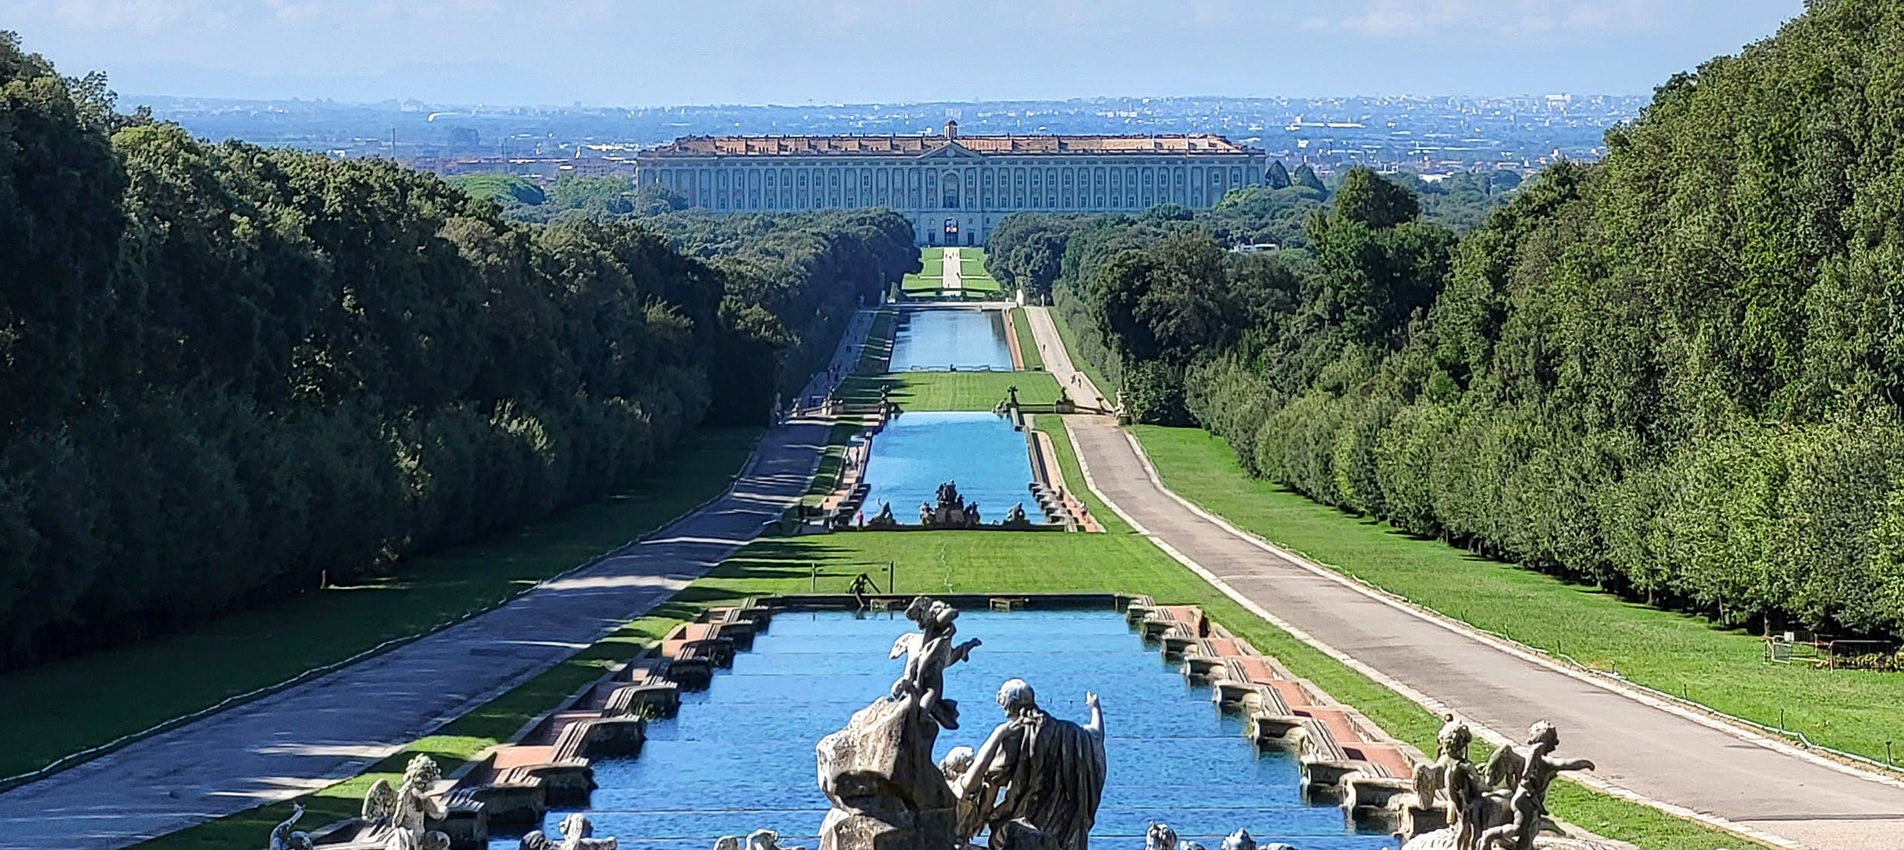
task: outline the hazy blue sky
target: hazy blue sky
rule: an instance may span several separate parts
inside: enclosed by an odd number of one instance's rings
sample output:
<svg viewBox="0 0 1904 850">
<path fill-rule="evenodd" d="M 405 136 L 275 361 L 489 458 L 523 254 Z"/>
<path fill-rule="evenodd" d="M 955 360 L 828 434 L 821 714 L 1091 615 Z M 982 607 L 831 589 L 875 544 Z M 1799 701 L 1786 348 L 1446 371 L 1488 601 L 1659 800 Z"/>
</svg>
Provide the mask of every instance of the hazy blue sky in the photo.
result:
<svg viewBox="0 0 1904 850">
<path fill-rule="evenodd" d="M 0 0 L 0 28 L 17 29 L 30 49 L 50 56 L 68 75 L 103 68 L 121 92 L 240 97 L 419 98 L 452 102 L 628 105 L 871 102 L 1209 94 L 1242 95 L 1644 93 L 1673 73 L 1766 36 L 1802 9 L 1802 0 L 958 0 L 155 0 Z"/>
</svg>

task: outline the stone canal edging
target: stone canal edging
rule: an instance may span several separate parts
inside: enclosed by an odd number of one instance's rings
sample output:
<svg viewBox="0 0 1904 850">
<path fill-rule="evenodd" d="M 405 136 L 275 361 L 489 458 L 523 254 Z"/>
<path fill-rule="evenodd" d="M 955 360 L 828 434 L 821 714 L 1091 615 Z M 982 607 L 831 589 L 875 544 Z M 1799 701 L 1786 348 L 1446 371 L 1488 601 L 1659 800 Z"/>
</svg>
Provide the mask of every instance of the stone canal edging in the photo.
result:
<svg viewBox="0 0 1904 850">
<path fill-rule="evenodd" d="M 731 667 L 735 654 L 751 649 L 755 636 L 767 631 L 776 612 L 803 610 L 902 610 L 912 595 L 789 594 L 707 609 L 696 620 L 675 626 L 659 645 L 614 668 L 525 725 L 510 741 L 480 754 L 440 787 L 445 814 L 428 825 L 447 834 L 454 850 L 484 848 L 492 834 L 518 834 L 540 827 L 550 808 L 585 808 L 594 789 L 593 760 L 640 754 L 648 720 L 673 716 L 681 707 L 680 691 L 706 690 L 718 668 Z M 1304 801 L 1337 804 L 1357 827 L 1407 837 L 1443 827 L 1447 819 L 1440 805 L 1418 806 L 1412 782 L 1417 767 L 1429 761 L 1417 748 L 1391 737 L 1353 707 L 1345 706 L 1215 622 L 1196 606 L 1157 604 L 1151 597 L 1101 593 L 1013 594 L 956 593 L 939 598 L 958 607 L 999 611 L 1104 608 L 1121 609 L 1129 626 L 1195 685 L 1207 686 L 1218 708 L 1247 716 L 1246 733 L 1258 748 L 1287 751 L 1297 758 Z M 349 848 L 366 822 L 353 819 L 328 826 L 313 836 L 321 846 Z"/>
</svg>

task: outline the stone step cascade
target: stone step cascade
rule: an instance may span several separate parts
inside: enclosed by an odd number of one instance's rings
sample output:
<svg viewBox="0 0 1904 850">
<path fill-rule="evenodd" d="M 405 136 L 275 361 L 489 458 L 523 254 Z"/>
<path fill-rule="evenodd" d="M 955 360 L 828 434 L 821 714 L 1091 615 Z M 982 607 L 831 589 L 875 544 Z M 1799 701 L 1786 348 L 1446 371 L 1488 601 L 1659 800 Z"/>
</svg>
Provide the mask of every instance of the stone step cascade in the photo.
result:
<svg viewBox="0 0 1904 850">
<path fill-rule="evenodd" d="M 768 628 L 773 610 L 750 599 L 736 606 L 708 609 L 694 622 L 679 624 L 667 633 L 658 647 L 628 662 L 570 697 L 560 708 L 530 723 L 514 740 L 480 755 L 456 780 L 447 797 L 447 814 L 440 824 L 431 825 L 449 835 L 453 850 L 485 848 L 492 831 L 503 834 L 522 832 L 540 825 L 551 807 L 585 807 L 594 788 L 593 759 L 640 753 L 648 719 L 673 716 L 680 706 L 680 691 L 706 689 L 715 669 L 730 666 L 735 652 L 751 649 L 754 636 Z"/>
<path fill-rule="evenodd" d="M 1226 711 L 1238 711 L 1249 717 L 1248 734 L 1259 747 L 1285 750 L 1298 756 L 1303 799 L 1338 803 L 1359 827 L 1410 836 L 1446 825 L 1444 820 L 1431 812 L 1415 811 L 1412 780 L 1416 766 L 1429 761 L 1416 747 L 1390 737 L 1360 713 L 1334 701 L 1315 685 L 1292 675 L 1274 658 L 1263 654 L 1207 617 L 1196 605 L 1158 605 L 1149 596 L 1135 596 L 1125 604 L 1126 619 L 1148 643 L 1156 644 L 1166 659 L 1175 662 L 1190 683 L 1210 686 L 1213 701 Z"/>
</svg>

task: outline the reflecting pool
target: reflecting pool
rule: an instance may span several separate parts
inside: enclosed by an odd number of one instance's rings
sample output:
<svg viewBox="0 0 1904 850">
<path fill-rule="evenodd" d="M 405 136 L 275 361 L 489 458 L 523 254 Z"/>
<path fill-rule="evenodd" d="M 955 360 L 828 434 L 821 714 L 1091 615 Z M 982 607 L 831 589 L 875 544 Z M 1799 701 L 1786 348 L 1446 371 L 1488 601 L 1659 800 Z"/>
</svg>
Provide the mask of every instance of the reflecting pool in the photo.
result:
<svg viewBox="0 0 1904 850">
<path fill-rule="evenodd" d="M 1218 713 L 1205 688 L 1191 686 L 1128 628 L 1120 615 L 1109 610 L 998 613 L 966 610 L 959 619 L 959 637 L 984 640 L 969 661 L 946 671 L 947 695 L 960 701 L 962 729 L 940 733 L 935 759 L 959 744 L 976 748 L 1003 717 L 991 698 L 1003 680 L 1017 676 L 1033 684 L 1042 708 L 1078 723 L 1087 719 L 1084 691 L 1101 694 L 1107 732 L 1108 778 L 1091 843 L 1093 850 L 1137 850 L 1150 820 L 1168 822 L 1184 837 L 1216 849 L 1222 835 L 1243 826 L 1263 845 L 1277 840 L 1304 850 L 1372 850 L 1395 847 L 1393 839 L 1350 832 L 1340 808 L 1306 806 L 1298 799 L 1298 768 L 1291 755 L 1257 752 L 1242 735 L 1242 720 Z M 598 761 L 590 815 L 598 836 L 618 836 L 622 847 L 638 850 L 710 850 L 716 837 L 767 828 L 781 832 L 783 845 L 812 846 L 828 805 L 816 784 L 814 744 L 891 687 L 903 662 L 886 658 L 888 648 L 911 625 L 897 612 L 857 619 L 848 613 L 779 613 L 767 631 L 702 693 L 685 694 L 678 718 L 652 722 L 646 747 L 638 757 Z M 491 850 L 515 850 L 517 838 L 493 840 Z M 550 811 L 547 822 L 551 829 L 567 811 Z"/>
<path fill-rule="evenodd" d="M 983 522 L 999 522 L 1013 504 L 1026 503 L 1026 517 L 1035 523 L 1045 521 L 1028 488 L 1032 478 L 1025 437 L 1005 419 L 986 412 L 906 412 L 891 421 L 873 438 L 864 478 L 871 488 L 863 508 L 868 519 L 879 512 L 881 502 L 889 502 L 897 519 L 904 524 L 917 524 L 919 503 L 934 501 L 939 484 L 954 480 L 964 501 L 977 503 Z"/>
<path fill-rule="evenodd" d="M 1013 365 L 1006 337 L 1002 311 L 956 308 L 900 309 L 896 314 L 893 345 L 888 368 L 891 372 L 922 371 L 973 370 L 1012 371 Z"/>
</svg>

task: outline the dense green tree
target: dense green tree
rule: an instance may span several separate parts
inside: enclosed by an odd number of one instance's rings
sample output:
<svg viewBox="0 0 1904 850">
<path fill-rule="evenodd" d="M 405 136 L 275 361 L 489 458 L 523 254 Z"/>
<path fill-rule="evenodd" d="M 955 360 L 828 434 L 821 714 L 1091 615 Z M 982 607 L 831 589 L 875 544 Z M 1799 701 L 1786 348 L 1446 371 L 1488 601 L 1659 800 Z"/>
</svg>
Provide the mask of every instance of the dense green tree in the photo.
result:
<svg viewBox="0 0 1904 850">
<path fill-rule="evenodd" d="M 1313 167 L 1306 163 L 1299 166 L 1291 177 L 1291 183 L 1295 186 L 1309 189 L 1326 195 L 1328 190 L 1326 186 L 1317 174 Z"/>
<path fill-rule="evenodd" d="M 1267 170 L 1265 184 L 1272 190 L 1276 190 L 1288 188 L 1293 184 L 1290 174 L 1281 160 L 1274 160 Z"/>
<path fill-rule="evenodd" d="M 1188 223 L 1114 217 L 1070 223 L 1054 299 L 1080 332 L 1082 354 L 1110 370 L 1147 415 L 1174 405 L 1232 445 L 1246 468 L 1324 503 L 1383 517 L 1402 529 L 1732 625 L 1856 635 L 1904 635 L 1904 478 L 1904 334 L 1895 318 L 1904 299 L 1904 123 L 1896 100 L 1872 95 L 1904 88 L 1904 7 L 1876 0 L 1816 2 L 1772 38 L 1667 81 L 1640 119 L 1608 133 L 1608 156 L 1598 164 L 1558 163 L 1525 185 L 1503 172 L 1453 175 L 1436 182 L 1350 170 L 1327 205 L 1304 211 L 1303 250 L 1232 257 L 1214 268 L 1167 259 L 1188 228 L 1238 245 L 1238 216 L 1267 220 L 1281 192 L 1322 192 L 1312 170 L 1297 169 L 1290 189 L 1242 188 Z M 1200 324 L 1180 293 L 1228 292 L 1242 326 Z"/>
<path fill-rule="evenodd" d="M 153 635 L 272 598 L 373 574 L 397 559 L 507 530 L 627 485 L 691 429 L 708 420 L 763 422 L 774 398 L 830 352 L 855 304 L 917 266 L 909 223 L 890 211 L 737 219 L 581 211 L 544 226 L 510 223 L 490 197 L 473 197 L 434 177 L 378 160 L 341 161 L 310 153 L 204 142 L 141 114 L 117 116 L 102 77 L 65 81 L 8 35 L 0 38 L 0 668 Z"/>
</svg>

